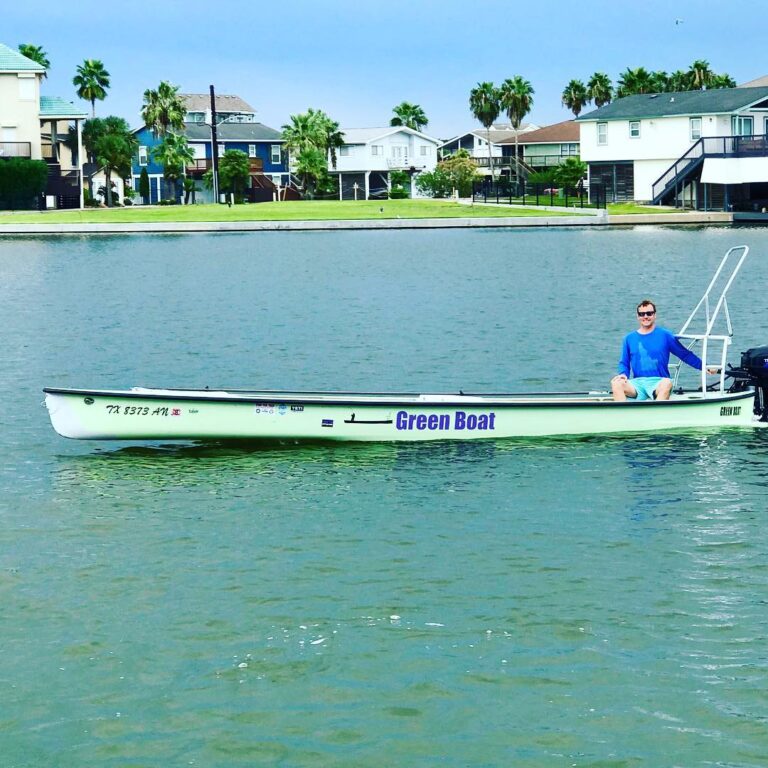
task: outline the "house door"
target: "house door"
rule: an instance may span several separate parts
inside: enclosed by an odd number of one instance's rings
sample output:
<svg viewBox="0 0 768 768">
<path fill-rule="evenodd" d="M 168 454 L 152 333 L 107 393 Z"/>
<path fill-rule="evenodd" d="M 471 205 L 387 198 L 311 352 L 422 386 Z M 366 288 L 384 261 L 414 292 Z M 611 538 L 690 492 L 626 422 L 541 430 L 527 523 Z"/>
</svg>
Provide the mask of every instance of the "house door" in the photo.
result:
<svg viewBox="0 0 768 768">
<path fill-rule="evenodd" d="M 407 165 L 408 159 L 407 151 L 408 149 L 407 145 L 393 145 L 391 148 L 391 153 L 394 166 L 403 166 Z"/>
</svg>

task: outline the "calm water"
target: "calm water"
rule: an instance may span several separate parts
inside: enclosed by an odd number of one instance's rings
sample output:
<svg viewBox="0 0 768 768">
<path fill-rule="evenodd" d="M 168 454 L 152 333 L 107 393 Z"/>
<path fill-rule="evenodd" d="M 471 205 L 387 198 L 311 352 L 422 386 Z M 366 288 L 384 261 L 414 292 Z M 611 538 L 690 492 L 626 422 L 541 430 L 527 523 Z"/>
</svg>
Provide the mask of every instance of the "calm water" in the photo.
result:
<svg viewBox="0 0 768 768">
<path fill-rule="evenodd" d="M 768 229 L 655 229 L 615 231 L 436 231 L 0 239 L 2 330 L 0 465 L 0 766 L 154 766 L 765 766 L 768 753 L 768 431 L 713 432 L 596 439 L 252 449 L 221 446 L 127 446 L 63 441 L 52 432 L 42 403 L 41 386 L 227 386 L 275 388 L 552 390 L 604 387 L 615 365 L 621 334 L 633 327 L 635 302 L 648 294 L 658 302 L 663 323 L 679 328 L 727 247 L 744 242 L 754 249 L 731 298 L 736 350 L 768 342 L 765 302 Z"/>
</svg>

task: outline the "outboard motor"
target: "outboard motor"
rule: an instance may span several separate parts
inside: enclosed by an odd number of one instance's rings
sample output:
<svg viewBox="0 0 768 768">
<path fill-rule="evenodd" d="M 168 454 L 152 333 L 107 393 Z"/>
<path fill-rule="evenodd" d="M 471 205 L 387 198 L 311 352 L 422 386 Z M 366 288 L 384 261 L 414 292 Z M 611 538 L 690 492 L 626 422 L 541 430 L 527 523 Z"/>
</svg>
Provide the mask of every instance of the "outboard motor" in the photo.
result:
<svg viewBox="0 0 768 768">
<path fill-rule="evenodd" d="M 768 422 L 768 346 L 763 346 L 750 349 L 742 353 L 740 368 L 729 368 L 726 374 L 734 378 L 733 390 L 745 389 L 749 386 L 755 387 L 754 413 L 760 417 L 760 421 Z"/>
</svg>

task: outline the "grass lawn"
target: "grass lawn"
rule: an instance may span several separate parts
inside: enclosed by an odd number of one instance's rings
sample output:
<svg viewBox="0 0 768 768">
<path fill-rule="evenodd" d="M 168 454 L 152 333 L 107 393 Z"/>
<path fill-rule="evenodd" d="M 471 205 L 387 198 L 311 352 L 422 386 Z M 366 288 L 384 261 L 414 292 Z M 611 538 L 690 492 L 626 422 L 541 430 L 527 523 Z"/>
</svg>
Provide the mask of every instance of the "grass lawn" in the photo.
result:
<svg viewBox="0 0 768 768">
<path fill-rule="evenodd" d="M 607 207 L 607 213 L 620 215 L 629 214 L 658 214 L 681 213 L 686 211 L 672 207 L 649 205 L 641 205 L 633 203 L 609 203 Z"/>
<path fill-rule="evenodd" d="M 225 205 L 153 206 L 136 206 L 108 209 L 104 208 L 60 211 L 0 213 L 0 230 L 3 223 L 107 223 L 273 221 L 389 219 L 453 218 L 546 216 L 565 215 L 537 209 L 512 209 L 505 207 L 465 205 L 443 200 L 405 200 L 361 201 L 291 201 L 240 205 L 229 207 Z"/>
</svg>

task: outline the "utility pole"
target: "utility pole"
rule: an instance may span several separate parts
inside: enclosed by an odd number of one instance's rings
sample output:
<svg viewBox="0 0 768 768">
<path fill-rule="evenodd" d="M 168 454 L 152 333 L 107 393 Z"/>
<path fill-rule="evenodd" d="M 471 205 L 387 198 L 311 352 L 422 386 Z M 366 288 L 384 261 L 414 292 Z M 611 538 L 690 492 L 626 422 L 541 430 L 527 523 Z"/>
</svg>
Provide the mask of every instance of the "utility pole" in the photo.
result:
<svg viewBox="0 0 768 768">
<path fill-rule="evenodd" d="M 219 185 L 218 162 L 217 120 L 214 86 L 210 85 L 211 126 L 212 150 L 212 173 L 214 202 L 219 203 Z"/>
</svg>

